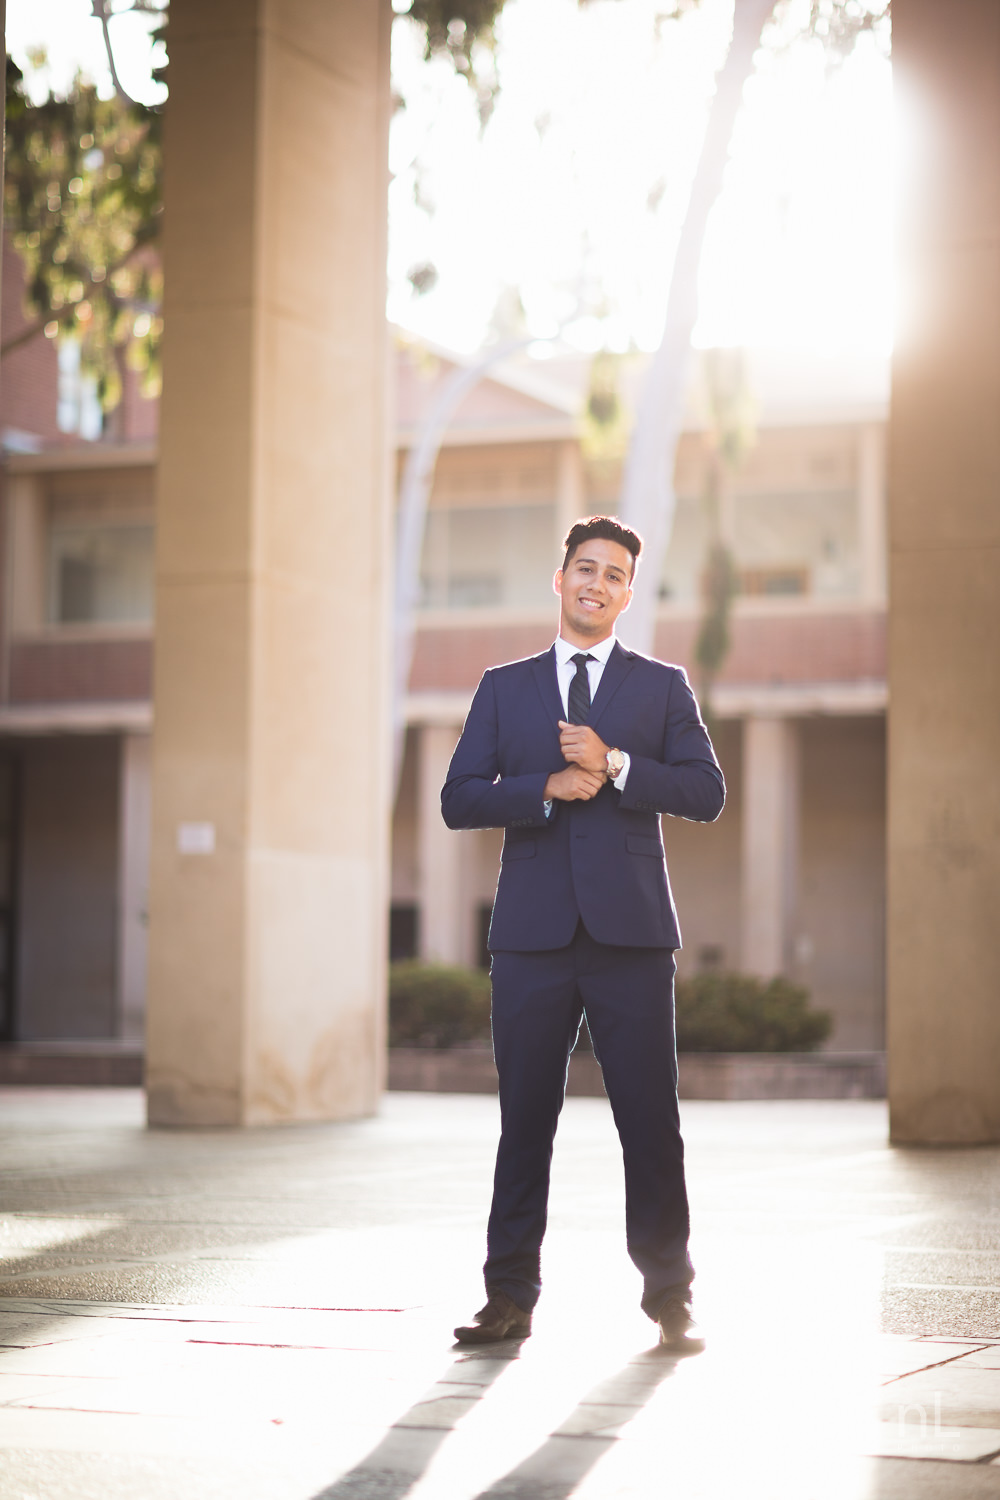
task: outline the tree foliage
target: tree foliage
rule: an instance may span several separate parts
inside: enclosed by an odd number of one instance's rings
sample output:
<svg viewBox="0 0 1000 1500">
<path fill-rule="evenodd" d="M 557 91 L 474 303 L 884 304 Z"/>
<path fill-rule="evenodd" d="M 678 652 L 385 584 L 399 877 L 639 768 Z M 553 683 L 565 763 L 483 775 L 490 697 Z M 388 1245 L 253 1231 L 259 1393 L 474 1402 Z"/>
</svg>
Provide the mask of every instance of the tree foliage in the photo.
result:
<svg viewBox="0 0 1000 1500">
<path fill-rule="evenodd" d="M 457 71 L 465 76 L 475 92 L 481 127 L 485 128 L 494 108 L 499 86 L 494 60 L 494 25 L 503 8 L 504 0 L 414 0 L 407 14 L 426 28 L 425 57 L 444 55 L 450 57 Z"/>
<path fill-rule="evenodd" d="M 708 721 L 713 713 L 712 688 L 728 654 L 731 642 L 730 631 L 731 606 L 738 590 L 738 575 L 730 548 L 720 537 L 713 537 L 708 546 L 702 581 L 702 611 L 694 652 L 699 672 L 699 694 L 702 711 Z"/>
<path fill-rule="evenodd" d="M 496 27 L 506 0 L 413 0 L 406 14 L 426 28 L 425 57 L 449 55 L 458 71 L 465 75 L 476 91 L 483 125 L 489 117 L 500 84 L 494 69 L 491 79 L 483 79 L 477 71 L 473 53 L 477 44 L 493 53 Z M 861 35 L 872 32 L 887 44 L 892 0 L 807 0 L 774 0 L 771 19 L 783 23 L 790 19 L 796 24 L 786 27 L 787 45 L 808 36 L 823 43 L 831 67 L 849 57 Z M 699 8 L 703 0 L 666 0 L 657 17 L 657 27 Z"/>
<path fill-rule="evenodd" d="M 106 411 L 118 404 L 125 359 L 142 373 L 145 390 L 155 392 L 159 378 L 161 273 L 157 257 L 141 253 L 159 240 L 161 221 L 161 111 L 129 100 L 116 81 L 116 97 L 102 101 L 93 86 L 78 80 L 66 100 L 50 97 L 37 107 L 27 98 L 19 69 L 8 58 L 6 100 L 7 138 L 5 198 L 6 223 L 27 271 L 26 311 L 33 322 L 2 347 L 5 354 L 45 329 L 80 341 L 82 369 L 96 377 L 100 400 Z M 494 30 L 505 0 L 412 0 L 408 15 L 426 29 L 426 56 L 447 55 L 475 92 L 482 125 L 489 119 L 499 87 L 494 61 Z M 885 0 L 775 0 L 774 18 L 801 11 L 803 18 L 797 33 L 821 39 L 833 62 L 847 55 L 863 32 L 887 33 L 890 6 Z M 677 0 L 661 17 L 695 8 L 701 0 Z M 104 0 L 94 10 L 105 29 L 112 13 Z M 420 291 L 427 289 L 433 268 L 420 267 Z M 149 0 L 133 0 L 130 9 L 158 11 Z"/>
<path fill-rule="evenodd" d="M 427 28 L 426 56 L 448 51 L 455 59 L 460 71 L 467 71 L 472 66 L 471 49 L 476 40 L 492 45 L 494 24 L 503 8 L 504 0 L 414 0 L 408 14 Z M 458 59 L 465 57 L 464 68 Z"/>
<path fill-rule="evenodd" d="M 627 448 L 630 416 L 621 388 L 623 369 L 627 356 L 606 348 L 595 352 L 590 365 L 587 397 L 582 414 L 581 441 L 582 451 L 593 472 L 610 482 Z"/>
<path fill-rule="evenodd" d="M 82 371 L 95 377 L 102 408 L 112 410 L 120 399 L 125 359 L 141 373 L 146 391 L 158 388 L 162 279 L 157 257 L 141 253 L 157 243 L 162 220 L 161 119 L 159 112 L 118 96 L 102 100 L 93 86 L 78 79 L 66 99 L 51 97 L 35 106 L 26 95 L 20 70 L 7 58 L 5 223 L 26 268 L 26 312 L 33 322 L 3 346 L 4 354 L 44 330 L 79 341 Z"/>
<path fill-rule="evenodd" d="M 703 363 L 707 424 L 704 436 L 707 450 L 704 488 L 702 496 L 708 539 L 702 582 L 702 614 L 694 652 L 699 672 L 700 701 L 706 719 L 712 716 L 712 691 L 729 651 L 731 607 L 738 591 L 738 574 L 732 550 L 733 539 L 728 518 L 731 483 L 756 439 L 754 403 L 742 350 L 717 348 L 705 351 Z"/>
<path fill-rule="evenodd" d="M 887 45 L 891 13 L 890 0 L 810 0 L 808 11 L 803 24 L 802 33 L 821 41 L 832 64 L 844 61 L 852 52 L 860 37 L 867 33 L 874 34 Z M 778 0 L 777 13 L 785 12 L 795 0 Z"/>
</svg>

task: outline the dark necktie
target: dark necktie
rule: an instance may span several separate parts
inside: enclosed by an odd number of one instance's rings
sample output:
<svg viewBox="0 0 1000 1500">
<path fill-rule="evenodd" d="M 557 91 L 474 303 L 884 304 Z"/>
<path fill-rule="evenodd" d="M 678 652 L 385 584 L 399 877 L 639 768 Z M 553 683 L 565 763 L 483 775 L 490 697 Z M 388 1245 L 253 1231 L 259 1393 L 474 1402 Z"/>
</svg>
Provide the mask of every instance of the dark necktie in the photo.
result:
<svg viewBox="0 0 1000 1500">
<path fill-rule="evenodd" d="M 580 725 L 586 724 L 590 714 L 591 696 L 587 665 L 593 658 L 590 654 L 576 653 L 570 658 L 576 665 L 576 674 L 569 684 L 568 699 L 568 719 L 571 724 Z"/>
</svg>

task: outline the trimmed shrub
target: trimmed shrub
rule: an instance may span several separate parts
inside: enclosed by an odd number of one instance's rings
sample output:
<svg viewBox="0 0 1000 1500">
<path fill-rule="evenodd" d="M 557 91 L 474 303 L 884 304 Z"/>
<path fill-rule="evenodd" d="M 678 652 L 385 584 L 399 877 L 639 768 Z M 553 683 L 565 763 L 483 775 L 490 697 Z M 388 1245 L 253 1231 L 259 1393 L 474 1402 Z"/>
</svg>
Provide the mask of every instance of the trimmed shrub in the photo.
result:
<svg viewBox="0 0 1000 1500">
<path fill-rule="evenodd" d="M 828 1037 L 832 1027 L 832 1018 L 828 1012 L 810 1009 L 808 991 L 779 976 L 767 982 L 745 974 L 706 973 L 676 981 L 676 1018 L 678 1051 L 685 1052 L 785 1052 L 814 1050 Z"/>
<path fill-rule="evenodd" d="M 464 1042 L 490 1039 L 490 977 L 483 971 L 439 964 L 424 964 L 414 959 L 392 963 L 389 970 L 389 1040 L 391 1046 L 416 1046 L 444 1050 Z"/>
</svg>

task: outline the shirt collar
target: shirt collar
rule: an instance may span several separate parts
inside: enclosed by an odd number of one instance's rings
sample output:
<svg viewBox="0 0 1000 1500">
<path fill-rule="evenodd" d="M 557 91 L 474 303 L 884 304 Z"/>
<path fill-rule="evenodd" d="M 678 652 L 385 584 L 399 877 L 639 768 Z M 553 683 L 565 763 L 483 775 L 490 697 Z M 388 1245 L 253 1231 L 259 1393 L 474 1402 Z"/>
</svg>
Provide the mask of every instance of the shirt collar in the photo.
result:
<svg viewBox="0 0 1000 1500">
<path fill-rule="evenodd" d="M 596 645 L 586 648 L 585 654 L 589 654 L 597 661 L 605 665 L 616 643 L 616 636 L 612 635 Z M 562 665 L 569 663 L 574 655 L 584 650 L 584 648 L 573 645 L 558 635 L 555 642 L 555 649 L 557 662 Z"/>
</svg>

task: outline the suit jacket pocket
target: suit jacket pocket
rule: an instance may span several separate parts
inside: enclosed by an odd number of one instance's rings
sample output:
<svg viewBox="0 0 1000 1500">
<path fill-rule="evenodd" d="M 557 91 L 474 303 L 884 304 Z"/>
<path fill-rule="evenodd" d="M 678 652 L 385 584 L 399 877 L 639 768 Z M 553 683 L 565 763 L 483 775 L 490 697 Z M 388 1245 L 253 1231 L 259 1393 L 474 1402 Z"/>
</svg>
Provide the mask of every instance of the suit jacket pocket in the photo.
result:
<svg viewBox="0 0 1000 1500">
<path fill-rule="evenodd" d="M 502 853 L 503 862 L 520 859 L 525 859 L 536 855 L 536 840 L 531 840 L 521 840 L 511 843 L 505 841 Z"/>
<path fill-rule="evenodd" d="M 664 855 L 663 847 L 659 839 L 653 836 L 647 836 L 635 834 L 626 835 L 626 847 L 629 853 L 644 855 L 662 860 Z"/>
</svg>

